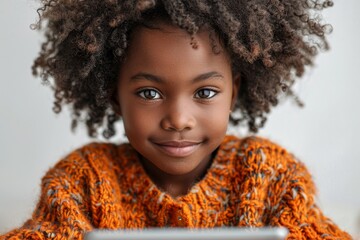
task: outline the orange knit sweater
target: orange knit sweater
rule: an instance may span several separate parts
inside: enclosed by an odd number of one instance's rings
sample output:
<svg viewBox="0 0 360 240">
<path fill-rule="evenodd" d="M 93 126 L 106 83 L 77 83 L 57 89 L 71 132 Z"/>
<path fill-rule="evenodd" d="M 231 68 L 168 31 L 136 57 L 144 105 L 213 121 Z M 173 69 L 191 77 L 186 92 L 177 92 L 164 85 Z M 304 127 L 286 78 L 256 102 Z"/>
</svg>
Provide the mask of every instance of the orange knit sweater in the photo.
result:
<svg viewBox="0 0 360 240">
<path fill-rule="evenodd" d="M 82 239 L 85 232 L 97 228 L 115 229 L 124 228 L 171 227 L 208 228 L 226 226 L 242 227 L 247 226 L 261 227 L 266 226 L 286 226 L 290 232 L 288 239 L 351 239 L 350 235 L 342 231 L 329 219 L 325 217 L 314 202 L 315 188 L 309 173 L 303 164 L 282 148 L 264 139 L 253 137 L 242 139 L 227 135 L 219 148 L 211 166 L 202 180 L 194 185 L 186 195 L 175 199 L 158 189 L 144 171 L 135 151 L 129 144 L 116 145 L 108 143 L 92 143 L 74 151 L 50 169 L 42 180 L 42 190 L 40 200 L 31 218 L 20 228 L 11 231 L 0 237 L 2 239 Z"/>
</svg>

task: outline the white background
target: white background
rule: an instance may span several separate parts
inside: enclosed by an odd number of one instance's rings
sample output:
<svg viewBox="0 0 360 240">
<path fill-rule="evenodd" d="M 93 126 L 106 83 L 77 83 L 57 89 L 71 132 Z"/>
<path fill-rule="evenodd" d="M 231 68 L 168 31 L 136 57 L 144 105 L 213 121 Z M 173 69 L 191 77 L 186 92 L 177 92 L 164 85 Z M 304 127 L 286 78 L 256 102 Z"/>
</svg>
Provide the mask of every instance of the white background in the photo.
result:
<svg viewBox="0 0 360 240">
<path fill-rule="evenodd" d="M 360 236 L 360 146 L 359 142 L 360 130 L 360 88 L 359 75 L 360 63 L 359 59 L 360 49 L 360 15 L 356 13 L 360 8 L 360 1 L 352 0 L 336 1 L 334 8 L 327 10 L 325 14 L 327 21 L 333 25 L 334 31 L 330 37 L 331 51 L 317 57 L 316 66 L 297 86 L 298 93 L 307 106 L 303 109 L 298 109 L 290 100 L 273 111 L 266 126 L 258 135 L 269 138 L 283 146 L 305 162 L 312 173 L 319 192 L 317 200 L 324 213 L 337 223 L 341 227 L 355 236 Z M 53 164 L 66 154 L 91 140 L 86 136 L 84 128 L 80 128 L 75 135 L 70 132 L 70 118 L 67 111 L 57 116 L 51 111 L 53 98 L 50 89 L 41 85 L 39 80 L 32 77 L 30 67 L 40 48 L 41 37 L 38 32 L 30 30 L 29 25 L 37 20 L 35 1 L 17 0 L 0 0 L 0 157 L 0 233 L 20 225 L 31 216 L 40 192 L 40 179 Z M 120 141 L 118 136 L 114 141 Z"/>
</svg>

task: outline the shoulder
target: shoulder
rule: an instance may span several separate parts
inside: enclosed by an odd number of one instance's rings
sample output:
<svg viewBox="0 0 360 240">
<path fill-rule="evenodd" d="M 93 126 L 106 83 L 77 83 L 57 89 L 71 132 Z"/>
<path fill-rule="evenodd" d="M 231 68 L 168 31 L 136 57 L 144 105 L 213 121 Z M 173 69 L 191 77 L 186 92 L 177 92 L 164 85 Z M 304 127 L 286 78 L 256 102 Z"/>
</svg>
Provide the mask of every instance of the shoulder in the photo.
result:
<svg viewBox="0 0 360 240">
<path fill-rule="evenodd" d="M 101 199 L 104 189 L 111 192 L 114 191 L 119 192 L 117 181 L 118 177 L 115 171 L 115 169 L 119 168 L 117 164 L 119 154 L 121 154 L 121 149 L 127 149 L 129 145 L 124 143 L 120 145 L 109 143 L 92 142 L 82 146 L 72 151 L 64 157 L 48 170 L 42 179 L 41 186 L 42 190 L 42 194 L 48 198 L 61 191 L 62 190 L 68 193 L 77 201 L 83 201 L 89 202 L 89 195 L 93 199 Z M 60 199 L 64 197 L 57 194 L 55 199 Z"/>
<path fill-rule="evenodd" d="M 266 138 L 251 136 L 252 137 L 241 138 L 231 137 L 233 142 L 237 142 L 238 147 L 237 148 L 235 161 L 233 162 L 236 173 L 235 175 L 243 185 L 248 187 L 250 186 L 268 191 L 268 196 L 277 196 L 276 199 L 281 199 L 285 196 L 291 197 L 296 196 L 297 193 L 303 193 L 302 196 L 313 196 L 316 192 L 316 188 L 313 181 L 312 176 L 303 162 L 297 158 L 283 147 L 278 144 L 273 142 Z"/>
<path fill-rule="evenodd" d="M 236 148 L 239 153 L 250 155 L 259 154 L 271 153 L 274 154 L 274 153 L 282 155 L 286 155 L 290 154 L 291 155 L 287 150 L 278 144 L 266 138 L 261 137 L 257 136 L 249 136 L 241 138 L 235 136 L 229 135 L 225 137 L 225 138 L 222 145 L 228 148 Z"/>
<path fill-rule="evenodd" d="M 286 149 L 270 139 L 258 136 L 248 136 L 241 138 L 234 136 L 227 136 L 227 139 L 232 139 L 230 140 L 239 142 L 239 146 L 241 150 L 245 150 L 250 151 L 256 149 L 263 149 L 270 150 L 281 153 L 285 154 L 287 153 Z"/>
<path fill-rule="evenodd" d="M 238 171 L 244 171 L 252 174 L 257 173 L 264 177 L 264 176 L 268 176 L 269 180 L 273 179 L 277 180 L 285 178 L 291 179 L 289 178 L 299 177 L 303 178 L 303 181 L 307 182 L 311 181 L 311 175 L 304 163 L 293 154 L 280 145 L 266 138 L 255 136 L 250 136 L 242 138 L 231 136 L 227 136 L 227 140 L 236 144 L 237 154 L 235 165 Z"/>
<path fill-rule="evenodd" d="M 235 143 L 237 148 L 238 156 L 242 156 L 246 157 L 249 161 L 260 161 L 269 165 L 274 166 L 285 162 L 288 167 L 293 164 L 298 164 L 303 165 L 303 163 L 293 154 L 289 152 L 283 147 L 277 143 L 270 140 L 266 138 L 257 136 L 248 136 L 243 138 L 239 138 L 234 136 L 227 136 L 226 140 Z"/>
<path fill-rule="evenodd" d="M 73 166 L 77 166 L 84 167 L 89 164 L 90 160 L 98 159 L 100 161 L 106 161 L 115 155 L 115 151 L 117 147 L 115 144 L 109 143 L 91 142 L 75 149 L 70 152 L 63 157 L 60 161 L 56 163 L 55 168 L 62 168 L 70 165 Z"/>
<path fill-rule="evenodd" d="M 112 169 L 118 158 L 119 154 L 126 149 L 129 148 L 128 144 L 121 144 L 121 145 L 110 143 L 96 142 L 92 142 L 79 147 L 72 151 L 60 159 L 54 166 L 50 168 L 45 177 L 60 177 L 65 175 L 72 178 L 77 175 L 77 177 L 92 174 L 92 173 L 108 171 Z"/>
</svg>

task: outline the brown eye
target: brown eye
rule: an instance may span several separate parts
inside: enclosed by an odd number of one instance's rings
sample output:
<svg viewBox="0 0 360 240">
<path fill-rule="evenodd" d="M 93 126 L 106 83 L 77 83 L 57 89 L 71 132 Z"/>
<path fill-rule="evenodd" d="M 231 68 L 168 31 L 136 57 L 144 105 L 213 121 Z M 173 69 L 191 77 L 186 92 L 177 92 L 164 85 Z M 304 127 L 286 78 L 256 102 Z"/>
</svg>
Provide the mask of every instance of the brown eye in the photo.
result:
<svg viewBox="0 0 360 240">
<path fill-rule="evenodd" d="M 209 99 L 213 97 L 217 94 L 217 91 L 210 89 L 205 89 L 207 88 L 203 89 L 202 89 L 197 92 L 195 96 L 196 98 L 205 99 Z"/>
<path fill-rule="evenodd" d="M 141 97 L 145 99 L 152 100 L 161 98 L 161 97 L 158 91 L 157 91 L 153 89 L 145 89 L 140 91 L 139 90 L 138 95 Z"/>
</svg>

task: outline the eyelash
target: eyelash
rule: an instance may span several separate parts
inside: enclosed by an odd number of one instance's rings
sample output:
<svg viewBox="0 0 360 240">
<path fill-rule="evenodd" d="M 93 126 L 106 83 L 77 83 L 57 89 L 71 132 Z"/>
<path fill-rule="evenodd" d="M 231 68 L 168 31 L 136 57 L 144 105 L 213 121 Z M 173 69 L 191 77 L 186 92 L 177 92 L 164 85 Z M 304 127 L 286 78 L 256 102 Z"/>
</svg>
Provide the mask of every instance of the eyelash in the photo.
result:
<svg viewBox="0 0 360 240">
<path fill-rule="evenodd" d="M 156 100 L 160 98 L 148 98 L 145 96 L 145 92 L 147 91 L 151 92 L 151 91 L 160 96 L 161 98 L 161 96 L 157 90 L 150 88 L 144 88 L 146 89 L 142 89 L 138 91 L 137 90 L 137 95 L 146 100 Z"/>
<path fill-rule="evenodd" d="M 209 91 L 211 93 L 212 91 L 212 94 L 209 94 L 212 96 L 208 97 L 204 97 L 206 98 L 197 97 L 200 99 L 204 100 L 208 100 L 214 97 L 218 94 L 218 91 L 210 88 L 203 88 L 199 90 L 198 90 L 195 95 L 195 96 L 199 94 L 199 92 L 204 91 Z"/>
<path fill-rule="evenodd" d="M 142 89 L 136 92 L 137 95 L 145 100 L 151 101 L 152 100 L 157 100 L 161 98 L 161 95 L 158 90 L 150 88 L 144 88 L 146 89 Z M 203 89 L 199 89 L 195 94 L 195 96 L 196 96 L 202 91 L 209 91 L 211 96 L 209 97 L 202 98 L 202 97 L 195 97 L 202 100 L 208 100 L 216 96 L 216 95 L 220 92 L 216 90 L 211 88 L 201 88 Z M 155 93 L 155 96 L 154 95 L 154 94 L 150 94 L 155 98 L 149 98 L 146 97 L 145 92 L 147 92 L 147 91 L 151 92 Z M 154 97 L 157 95 L 159 95 L 159 97 Z"/>
</svg>

